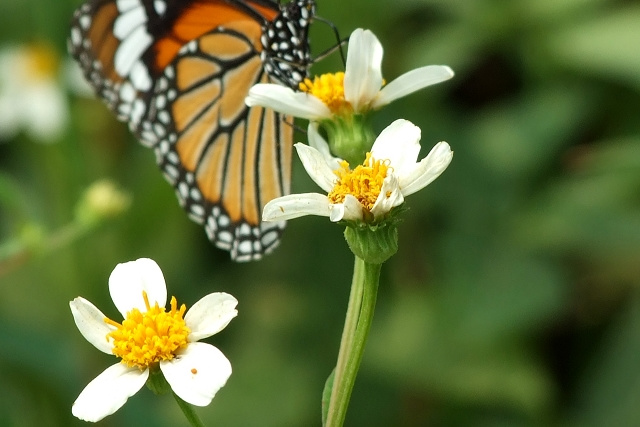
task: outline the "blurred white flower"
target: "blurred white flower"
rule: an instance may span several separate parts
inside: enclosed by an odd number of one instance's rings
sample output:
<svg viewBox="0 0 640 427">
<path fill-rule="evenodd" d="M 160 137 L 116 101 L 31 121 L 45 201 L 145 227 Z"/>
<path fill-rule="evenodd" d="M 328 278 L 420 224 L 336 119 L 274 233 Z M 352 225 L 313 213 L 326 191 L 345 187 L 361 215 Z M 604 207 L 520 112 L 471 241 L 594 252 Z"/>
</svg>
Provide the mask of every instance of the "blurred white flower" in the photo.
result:
<svg viewBox="0 0 640 427">
<path fill-rule="evenodd" d="M 335 116 L 341 116 L 366 113 L 370 110 L 375 110 L 399 98 L 431 85 L 450 79 L 455 74 L 448 66 L 436 65 L 425 66 L 410 71 L 385 85 L 381 71 L 383 48 L 376 36 L 369 30 L 357 29 L 350 35 L 345 71 L 316 77 L 314 81 L 307 79 L 300 84 L 301 91 L 296 91 L 278 84 L 257 84 L 252 87 L 245 101 L 248 106 L 260 105 L 290 115 L 316 121 L 331 119 Z"/>
<path fill-rule="evenodd" d="M 381 132 L 375 141 L 363 164 L 351 169 L 348 163 L 330 155 L 327 144 L 317 132 L 317 124 L 311 123 L 308 128 L 309 146 L 299 143 L 294 145 L 308 174 L 327 194 L 312 193 L 287 195 L 270 201 L 263 209 L 263 221 L 282 221 L 306 215 L 328 216 L 333 223 L 341 220 L 373 223 L 378 223 L 393 208 L 402 204 L 405 197 L 418 191 L 434 181 L 447 167 L 452 159 L 453 153 L 446 142 L 439 142 L 423 160 L 417 161 L 420 149 L 420 129 L 408 121 L 400 119 L 394 122 Z"/>
<path fill-rule="evenodd" d="M 30 46 L 16 46 L 6 47 L 0 51 L 0 139 L 12 138 L 21 130 L 25 130 L 29 136 L 38 141 L 45 142 L 56 141 L 62 134 L 67 124 L 69 118 L 68 103 L 64 92 L 58 81 L 59 71 L 59 63 L 56 52 L 46 45 L 34 45 Z"/>
<path fill-rule="evenodd" d="M 96 422 L 115 412 L 146 383 L 151 369 L 159 368 L 175 394 L 183 400 L 193 405 L 204 406 L 209 404 L 219 389 L 224 386 L 231 373 L 231 365 L 225 356 L 214 346 L 196 341 L 218 333 L 237 315 L 237 299 L 225 293 L 213 293 L 201 298 L 187 313 L 185 304 L 178 308 L 176 298 L 172 297 L 169 311 L 165 310 L 167 291 L 161 270 L 152 259 L 139 259 L 135 261 L 116 265 L 109 279 L 109 287 L 112 300 L 124 318 L 121 324 L 108 318 L 90 302 L 81 297 L 75 298 L 70 304 L 75 323 L 83 336 L 100 351 L 120 357 L 121 361 L 108 368 L 87 385 L 73 404 L 72 413 L 82 420 Z"/>
</svg>

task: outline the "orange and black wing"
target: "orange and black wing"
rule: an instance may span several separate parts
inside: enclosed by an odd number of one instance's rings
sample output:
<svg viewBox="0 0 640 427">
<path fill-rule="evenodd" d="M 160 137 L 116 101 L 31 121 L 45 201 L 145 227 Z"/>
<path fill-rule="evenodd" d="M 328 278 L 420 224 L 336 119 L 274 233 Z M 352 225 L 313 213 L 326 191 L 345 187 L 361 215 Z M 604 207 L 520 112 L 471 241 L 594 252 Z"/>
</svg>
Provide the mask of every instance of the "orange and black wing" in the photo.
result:
<svg viewBox="0 0 640 427">
<path fill-rule="evenodd" d="M 258 258 L 277 244 L 284 223 L 262 223 L 260 219 L 263 205 L 270 200 L 288 193 L 289 188 L 293 127 L 284 122 L 276 112 L 262 108 L 248 108 L 243 102 L 248 90 L 255 83 L 268 81 L 269 77 L 263 68 L 253 40 L 246 36 L 247 32 L 228 26 L 209 33 L 185 45 L 159 78 L 151 103 L 150 114 L 142 124 L 140 132 L 142 140 L 156 140 L 154 147 L 158 161 L 166 177 L 176 189 L 179 200 L 193 220 L 203 224 L 209 237 L 219 247 L 230 251 L 235 260 L 246 260 Z"/>
<path fill-rule="evenodd" d="M 75 13 L 69 44 L 71 52 L 81 65 L 88 80 L 120 120 L 126 121 L 143 144 L 154 149 L 157 161 L 167 179 L 175 188 L 179 201 L 193 220 L 203 225 L 209 237 L 218 247 L 230 251 L 232 258 L 239 261 L 258 259 L 277 245 L 284 223 L 261 223 L 261 211 L 266 202 L 289 192 L 293 127 L 278 114 L 260 107 L 248 108 L 243 101 L 253 84 L 275 80 L 292 85 L 306 72 L 308 53 L 306 22 L 300 34 L 283 35 L 302 44 L 288 47 L 290 51 L 265 51 L 265 37 L 283 37 L 272 30 L 287 25 L 289 17 L 278 4 L 270 0 L 236 1 L 212 0 L 95 0 L 82 5 Z M 310 0 L 296 0 L 305 14 L 312 10 Z M 301 63 L 297 70 L 290 71 L 292 62 Z M 268 46 L 285 46 L 268 40 Z"/>
</svg>

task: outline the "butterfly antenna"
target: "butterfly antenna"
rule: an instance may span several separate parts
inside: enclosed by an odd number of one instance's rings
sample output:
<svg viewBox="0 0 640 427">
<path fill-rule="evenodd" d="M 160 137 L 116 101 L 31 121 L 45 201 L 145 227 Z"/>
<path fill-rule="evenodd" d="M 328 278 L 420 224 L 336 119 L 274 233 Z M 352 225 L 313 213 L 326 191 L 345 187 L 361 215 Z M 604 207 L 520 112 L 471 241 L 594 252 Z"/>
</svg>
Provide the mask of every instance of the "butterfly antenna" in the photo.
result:
<svg viewBox="0 0 640 427">
<path fill-rule="evenodd" d="M 348 43 L 348 38 L 342 39 L 339 33 L 338 29 L 333 22 L 317 16 L 315 16 L 314 19 L 323 23 L 330 27 L 335 35 L 336 43 L 335 45 L 321 53 L 315 58 L 315 62 L 321 60 L 333 53 L 338 49 L 344 66 L 346 66 L 346 62 L 345 55 L 343 49 L 344 44 Z"/>
</svg>

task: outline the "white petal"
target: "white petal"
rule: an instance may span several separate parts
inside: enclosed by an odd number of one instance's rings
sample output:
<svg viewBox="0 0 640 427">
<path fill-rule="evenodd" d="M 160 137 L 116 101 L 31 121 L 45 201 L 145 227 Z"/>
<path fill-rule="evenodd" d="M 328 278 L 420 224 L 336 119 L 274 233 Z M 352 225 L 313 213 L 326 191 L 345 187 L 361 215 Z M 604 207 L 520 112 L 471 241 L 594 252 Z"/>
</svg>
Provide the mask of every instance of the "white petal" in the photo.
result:
<svg viewBox="0 0 640 427">
<path fill-rule="evenodd" d="M 397 99 L 419 90 L 425 87 L 445 81 L 453 77 L 454 73 L 448 66 L 432 65 L 412 70 L 400 76 L 381 89 L 377 97 L 370 106 L 374 109 L 381 107 Z"/>
<path fill-rule="evenodd" d="M 299 143 L 298 142 L 295 146 L 299 157 L 305 169 L 312 180 L 326 192 L 329 193 L 333 188 L 337 180 L 337 176 L 336 175 L 327 162 L 325 157 L 321 152 L 310 146 Z"/>
<path fill-rule="evenodd" d="M 330 169 L 333 171 L 339 168 L 342 161 L 342 159 L 333 156 L 330 151 L 328 143 L 324 139 L 318 132 L 318 126 L 319 126 L 317 122 L 310 121 L 308 127 L 308 142 L 310 147 L 314 148 L 320 152 L 323 156 Z M 330 191 L 329 189 L 324 191 Z"/>
<path fill-rule="evenodd" d="M 238 302 L 233 296 L 225 293 L 218 292 L 207 295 L 195 303 L 187 312 L 184 319 L 191 332 L 188 339 L 191 343 L 215 334 L 224 329 L 233 318 L 237 316 L 238 312 L 235 308 Z"/>
<path fill-rule="evenodd" d="M 113 345 L 111 341 L 107 339 L 106 335 L 117 328 L 107 324 L 104 320 L 106 317 L 97 307 L 87 300 L 81 297 L 78 297 L 69 303 L 75 323 L 83 337 L 99 350 L 108 354 L 112 354 Z"/>
<path fill-rule="evenodd" d="M 395 121 L 383 130 L 377 138 L 372 147 L 371 152 L 374 159 L 379 160 L 388 159 L 395 172 L 399 174 L 401 170 L 413 168 L 419 156 L 420 146 L 421 129 L 405 119 L 400 119 Z"/>
<path fill-rule="evenodd" d="M 118 264 L 114 269 L 109 278 L 109 289 L 113 302 L 124 318 L 131 309 L 137 308 L 144 312 L 146 309 L 142 294 L 143 289 L 147 293 L 149 301 L 152 307 L 157 302 L 160 307 L 166 306 L 167 294 L 165 281 L 161 270 L 155 261 L 146 258 L 142 258 L 134 261 Z"/>
<path fill-rule="evenodd" d="M 66 96 L 54 80 L 47 80 L 32 85 L 26 89 L 22 95 L 25 105 L 29 107 L 24 110 L 26 124 L 27 128 L 33 137 L 41 141 L 54 141 L 61 136 L 68 121 L 68 109 Z"/>
<path fill-rule="evenodd" d="M 329 216 L 329 201 L 326 195 L 315 193 L 304 193 L 302 194 L 293 194 L 274 199 L 267 203 L 263 210 L 263 221 L 280 221 L 292 219 L 307 215 Z"/>
<path fill-rule="evenodd" d="M 319 120 L 331 117 L 331 112 L 327 106 L 318 98 L 310 94 L 303 92 L 296 92 L 289 88 L 276 84 L 257 84 L 250 88 L 248 96 L 244 99 L 247 106 L 263 106 L 285 114 L 310 120 Z"/>
<path fill-rule="evenodd" d="M 453 154 L 448 144 L 445 141 L 437 143 L 426 157 L 416 164 L 414 168 L 407 173 L 399 176 L 401 190 L 404 196 L 417 192 L 435 180 L 448 166 L 452 160 Z"/>
<path fill-rule="evenodd" d="M 383 49 L 381 44 L 374 34 L 368 30 L 357 29 L 350 35 L 344 78 L 344 90 L 345 100 L 349 102 L 357 113 L 364 109 L 369 107 L 369 103 L 373 100 L 380 90 L 383 81 L 381 67 L 383 53 Z"/>
<path fill-rule="evenodd" d="M 173 360 L 160 362 L 160 367 L 167 381 L 175 393 L 183 400 L 193 405 L 200 406 L 205 406 L 209 404 L 219 389 L 224 386 L 232 372 L 231 364 L 221 351 L 211 345 L 204 343 L 192 343 Z"/>
<path fill-rule="evenodd" d="M 74 403 L 72 407 L 72 411 L 73 415 L 85 421 L 96 422 L 115 412 L 126 403 L 127 399 L 141 389 L 148 377 L 149 373 L 148 369 L 141 372 L 138 368 L 130 368 L 121 363 L 118 363 L 108 368 L 86 386 Z"/>
<path fill-rule="evenodd" d="M 330 204 L 330 220 L 333 222 L 337 222 L 341 220 L 354 221 L 361 221 L 363 218 L 363 207 L 359 201 L 351 194 L 347 194 L 344 199 L 343 203 L 335 204 Z"/>
<path fill-rule="evenodd" d="M 370 212 L 375 216 L 373 217 L 377 219 L 389 212 L 393 208 L 400 205 L 404 202 L 404 198 L 399 186 L 398 180 L 395 174 L 391 173 L 384 179 L 380 194 Z"/>
</svg>

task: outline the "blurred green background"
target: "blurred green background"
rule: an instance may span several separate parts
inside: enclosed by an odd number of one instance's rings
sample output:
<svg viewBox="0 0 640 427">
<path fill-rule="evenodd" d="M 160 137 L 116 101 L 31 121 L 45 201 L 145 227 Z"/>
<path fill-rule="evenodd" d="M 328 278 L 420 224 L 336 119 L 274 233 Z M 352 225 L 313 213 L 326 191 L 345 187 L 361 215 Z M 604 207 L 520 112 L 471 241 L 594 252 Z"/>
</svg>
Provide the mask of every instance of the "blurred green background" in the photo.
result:
<svg viewBox="0 0 640 427">
<path fill-rule="evenodd" d="M 387 82 L 409 69 L 428 64 L 447 64 L 456 71 L 455 79 L 401 99 L 372 117 L 377 132 L 397 118 L 409 119 L 422 128 L 423 157 L 436 142 L 446 139 L 456 152 L 451 166 L 432 186 L 408 199 L 409 210 L 400 229 L 400 250 L 383 268 L 377 312 L 347 419 L 347 426 L 640 426 L 640 4 L 636 1 L 576 0 L 393 0 L 318 0 L 318 14 L 334 22 L 345 37 L 357 26 L 374 30 L 385 48 L 383 69 Z M 210 406 L 198 411 L 210 426 L 319 426 L 322 384 L 335 363 L 349 289 L 353 259 L 342 238 L 342 229 L 323 218 L 308 217 L 290 222 L 279 249 L 259 263 L 236 264 L 208 242 L 202 229 L 187 219 L 156 166 L 153 153 L 136 142 L 124 125 L 116 121 L 100 101 L 78 94 L 65 71 L 68 21 L 79 0 L 3 0 L 0 4 L 0 48 L 46 43 L 58 57 L 57 79 L 69 112 L 63 131 L 48 142 L 23 132 L 0 139 L 0 368 L 0 426 L 60 426 L 85 424 L 71 417 L 70 406 L 86 384 L 115 360 L 95 350 L 76 330 L 67 302 L 81 294 L 114 318 L 117 314 L 108 295 L 107 280 L 115 264 L 147 256 L 159 262 L 171 294 L 189 306 L 208 292 L 225 291 L 239 298 L 239 316 L 220 334 L 208 339 L 230 358 L 235 372 Z M 84 191 L 95 181 L 107 178 L 131 195 L 131 208 L 121 215 L 74 237 L 68 234 Z M 171 396 L 158 397 L 144 389 L 101 425 L 186 425 Z M 328 26 L 315 22 L 312 42 L 316 54 L 336 43 Z M 293 191 L 316 191 L 295 158 Z M 342 68 L 335 55 L 314 66 L 315 73 Z M 0 93 L 13 83 L 0 82 Z"/>
</svg>

